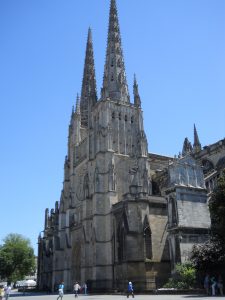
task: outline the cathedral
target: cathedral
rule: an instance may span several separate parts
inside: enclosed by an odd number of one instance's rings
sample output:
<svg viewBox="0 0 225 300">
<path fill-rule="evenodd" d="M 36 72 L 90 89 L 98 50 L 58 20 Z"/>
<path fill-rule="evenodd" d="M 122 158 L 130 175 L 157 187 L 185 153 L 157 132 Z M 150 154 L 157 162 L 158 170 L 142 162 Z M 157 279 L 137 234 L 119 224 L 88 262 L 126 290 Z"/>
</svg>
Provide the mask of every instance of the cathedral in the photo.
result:
<svg viewBox="0 0 225 300">
<path fill-rule="evenodd" d="M 98 292 L 111 291 L 124 291 L 128 280 L 133 282 L 137 291 L 149 291 L 163 286 L 174 271 L 175 264 L 189 259 L 193 245 L 202 243 L 208 239 L 210 224 L 210 217 L 208 207 L 208 199 L 225 165 L 225 139 L 202 148 L 195 125 L 194 127 L 194 144 L 185 138 L 182 152 L 176 157 L 168 157 L 148 152 L 148 144 L 144 128 L 142 106 L 136 77 L 133 84 L 133 100 L 131 101 L 127 84 L 116 3 L 116 0 L 111 0 L 106 55 L 101 96 L 97 98 L 92 36 L 90 28 L 88 32 L 81 95 L 77 96 L 75 108 L 72 112 L 69 128 L 68 145 L 68 152 L 65 158 L 63 187 L 59 201 L 52 210 L 46 209 L 43 234 L 38 237 L 38 285 L 40 289 L 46 289 L 54 291 L 60 282 L 64 281 L 66 290 L 70 291 L 77 280 L 81 284 L 86 282 L 89 290 Z"/>
</svg>

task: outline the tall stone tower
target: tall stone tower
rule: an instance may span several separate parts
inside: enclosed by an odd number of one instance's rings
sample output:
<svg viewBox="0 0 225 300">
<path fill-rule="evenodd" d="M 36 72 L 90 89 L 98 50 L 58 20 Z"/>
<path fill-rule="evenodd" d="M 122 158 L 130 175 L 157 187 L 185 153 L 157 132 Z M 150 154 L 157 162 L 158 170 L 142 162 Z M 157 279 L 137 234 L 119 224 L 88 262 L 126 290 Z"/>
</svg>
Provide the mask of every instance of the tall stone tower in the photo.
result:
<svg viewBox="0 0 225 300">
<path fill-rule="evenodd" d="M 46 282 L 51 281 L 51 288 L 64 277 L 68 289 L 76 279 L 81 282 L 89 280 L 94 288 L 113 288 L 115 279 L 114 271 L 115 255 L 112 250 L 118 245 L 115 241 L 115 223 L 112 206 L 124 200 L 125 195 L 129 194 L 136 199 L 141 196 L 147 198 L 151 193 L 151 185 L 149 165 L 147 160 L 148 150 L 146 137 L 143 126 L 143 119 L 137 81 L 134 81 L 134 104 L 130 102 L 125 70 L 116 2 L 112 0 L 110 6 L 109 25 L 103 84 L 99 101 L 97 99 L 92 37 L 91 29 L 89 27 L 87 42 L 81 96 L 77 96 L 76 109 L 72 111 L 69 129 L 68 146 L 68 154 L 65 159 L 64 170 L 64 183 L 58 210 L 52 212 L 50 219 L 58 219 L 53 225 L 48 218 L 48 211 L 46 212 L 45 231 L 45 237 L 52 231 L 49 242 L 55 250 L 51 263 L 52 269 L 42 280 Z"/>
<path fill-rule="evenodd" d="M 87 41 L 81 95 L 77 95 L 76 104 L 72 111 L 69 128 L 68 143 L 68 151 L 64 165 L 64 178 L 60 201 L 55 203 L 55 208 L 50 210 L 46 209 L 43 235 L 38 238 L 38 287 L 54 290 L 59 282 L 63 280 L 67 290 L 71 290 L 75 281 L 82 283 L 87 282 L 88 290 L 125 290 L 128 280 L 134 281 L 136 290 L 148 291 L 162 285 L 168 278 L 171 270 L 168 233 L 167 196 L 164 191 L 168 188 L 168 162 L 170 158 L 148 154 L 148 146 L 143 124 L 143 116 L 137 80 L 134 75 L 133 92 L 133 101 L 130 100 L 126 76 L 117 9 L 115 0 L 111 0 L 109 20 L 107 46 L 102 89 L 100 98 L 97 97 L 92 35 L 89 27 Z M 196 202 L 193 198 L 205 195 L 203 185 L 199 192 L 198 188 L 190 198 L 194 207 Z M 170 246 L 174 244 L 176 236 L 176 230 L 170 231 Z M 154 196 L 152 190 L 152 180 L 151 176 L 160 173 L 154 181 L 155 187 Z M 196 131 L 195 138 L 195 145 L 196 151 L 200 146 Z M 183 152 L 189 152 L 189 144 L 187 140 Z M 159 167 L 165 167 L 161 177 Z M 187 227 L 191 221 L 191 217 L 186 223 Z M 185 192 L 189 191 L 190 187 L 186 186 Z M 149 168 L 152 163 L 155 169 Z"/>
</svg>

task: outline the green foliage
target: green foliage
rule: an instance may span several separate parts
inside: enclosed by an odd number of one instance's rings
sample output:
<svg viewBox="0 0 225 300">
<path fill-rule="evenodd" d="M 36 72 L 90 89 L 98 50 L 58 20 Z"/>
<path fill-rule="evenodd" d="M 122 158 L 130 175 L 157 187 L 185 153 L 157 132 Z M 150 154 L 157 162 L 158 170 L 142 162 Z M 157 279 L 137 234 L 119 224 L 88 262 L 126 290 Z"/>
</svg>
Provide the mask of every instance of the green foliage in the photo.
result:
<svg viewBox="0 0 225 300">
<path fill-rule="evenodd" d="M 212 236 L 217 237 L 224 245 L 225 243 L 225 234 L 224 236 L 225 228 L 225 170 L 224 170 L 222 175 L 218 181 L 218 184 L 216 188 L 213 193 L 209 202 L 209 206 L 211 217 L 212 227 L 211 225 L 212 232 Z"/>
<path fill-rule="evenodd" d="M 177 280 L 179 279 L 174 278 L 170 278 L 168 282 L 164 285 L 164 288 L 169 288 L 182 289 L 186 289 L 188 288 L 186 284 L 184 282 Z"/>
<path fill-rule="evenodd" d="M 196 270 L 191 262 L 187 262 L 182 264 L 177 264 L 175 269 L 176 271 L 176 273 L 174 277 L 169 279 L 169 281 L 163 286 L 166 288 L 167 288 L 188 289 L 193 287 L 195 283 L 196 277 Z"/>
<path fill-rule="evenodd" d="M 225 251 L 224 246 L 218 239 L 212 238 L 210 240 L 201 245 L 196 245 L 193 247 L 191 260 L 198 271 L 203 271 L 204 273 L 218 271 L 219 267 L 220 266 L 225 265 Z"/>
<path fill-rule="evenodd" d="M 225 169 L 222 175 L 218 181 L 218 185 L 212 194 L 211 198 L 209 202 L 209 206 L 211 218 L 211 232 L 209 241 L 201 245 L 197 245 L 193 247 L 192 256 L 192 261 L 194 265 L 198 271 L 209 272 L 216 272 L 220 267 L 222 270 L 225 265 L 225 234 L 224 236 L 225 228 Z"/>
<path fill-rule="evenodd" d="M 29 240 L 18 234 L 10 234 L 3 240 L 4 244 L 0 246 L 0 277 L 6 279 L 10 282 L 14 282 L 18 280 L 22 280 L 25 276 L 29 274 L 35 270 L 35 260 L 34 251 L 30 244 Z"/>
<path fill-rule="evenodd" d="M 196 270 L 191 262 L 187 262 L 182 264 L 177 264 L 176 267 L 176 271 L 180 278 L 182 282 L 184 282 L 189 288 L 193 286 L 195 282 L 196 276 Z"/>
</svg>

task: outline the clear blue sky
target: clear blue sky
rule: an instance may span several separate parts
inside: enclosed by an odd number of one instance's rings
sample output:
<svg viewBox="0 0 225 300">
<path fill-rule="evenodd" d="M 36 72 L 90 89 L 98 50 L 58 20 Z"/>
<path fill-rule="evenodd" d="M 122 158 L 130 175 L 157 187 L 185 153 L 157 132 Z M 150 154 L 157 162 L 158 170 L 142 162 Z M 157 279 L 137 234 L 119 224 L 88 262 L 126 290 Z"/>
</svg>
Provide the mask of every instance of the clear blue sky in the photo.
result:
<svg viewBox="0 0 225 300">
<path fill-rule="evenodd" d="M 80 91 L 88 26 L 92 27 L 98 95 L 102 84 L 108 24 L 109 0 L 0 0 L 0 137 L 1 141 L 0 154 L 1 215 L 0 220 L 0 239 L 12 232 L 19 233 L 30 238 L 36 250 L 37 235 L 43 230 L 44 218 L 45 207 L 53 208 L 55 200 L 59 200 L 62 187 L 64 158 L 67 152 L 68 126 L 72 107 L 75 103 L 76 93 Z M 128 84 L 131 95 L 134 71 L 137 76 L 144 114 L 144 121 L 150 152 L 173 156 L 182 149 L 183 140 L 186 136 L 193 142 L 193 122 L 197 128 L 202 145 L 211 144 L 225 137 L 225 0 L 117 0 Z"/>
</svg>

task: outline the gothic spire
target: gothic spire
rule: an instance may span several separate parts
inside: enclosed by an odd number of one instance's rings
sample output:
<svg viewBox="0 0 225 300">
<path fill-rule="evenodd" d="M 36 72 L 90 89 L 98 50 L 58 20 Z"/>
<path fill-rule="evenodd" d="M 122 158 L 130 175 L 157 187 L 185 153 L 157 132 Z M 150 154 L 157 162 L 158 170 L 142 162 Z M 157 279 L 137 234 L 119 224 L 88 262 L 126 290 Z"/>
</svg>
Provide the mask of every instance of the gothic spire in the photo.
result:
<svg viewBox="0 0 225 300">
<path fill-rule="evenodd" d="M 194 152 L 197 152 L 201 150 L 201 146 L 198 135 L 195 124 L 194 125 L 194 141 L 193 148 Z"/>
<path fill-rule="evenodd" d="M 137 107 L 141 107 L 141 101 L 139 93 L 138 86 L 136 78 L 136 76 L 134 73 L 134 82 L 133 87 L 134 101 L 134 105 Z"/>
<path fill-rule="evenodd" d="M 88 110 L 90 106 L 90 105 L 94 105 L 97 101 L 97 94 L 96 83 L 95 72 L 94 59 L 93 50 L 92 33 L 90 27 L 88 30 L 88 35 L 86 48 L 86 52 L 84 68 L 82 85 L 81 94 L 80 106 L 81 114 L 81 124 L 86 127 L 88 124 Z"/>
<path fill-rule="evenodd" d="M 76 103 L 76 108 L 75 112 L 78 116 L 80 113 L 80 101 L 79 94 L 77 94 Z"/>
<path fill-rule="evenodd" d="M 128 88 L 126 78 L 124 61 L 122 48 L 117 9 L 116 4 L 116 0 L 111 0 L 109 20 L 108 35 L 107 45 L 105 66 L 104 70 L 103 83 L 102 94 L 101 96 L 103 100 L 109 98 L 113 100 L 124 102 L 130 102 Z"/>
</svg>

